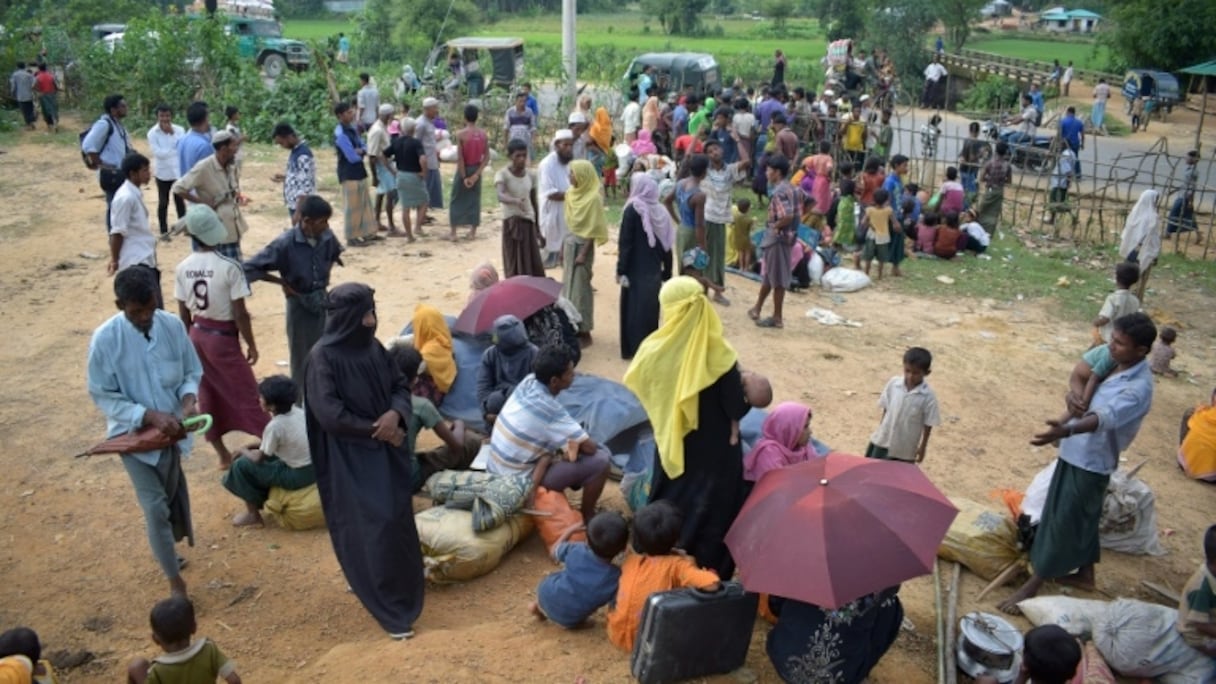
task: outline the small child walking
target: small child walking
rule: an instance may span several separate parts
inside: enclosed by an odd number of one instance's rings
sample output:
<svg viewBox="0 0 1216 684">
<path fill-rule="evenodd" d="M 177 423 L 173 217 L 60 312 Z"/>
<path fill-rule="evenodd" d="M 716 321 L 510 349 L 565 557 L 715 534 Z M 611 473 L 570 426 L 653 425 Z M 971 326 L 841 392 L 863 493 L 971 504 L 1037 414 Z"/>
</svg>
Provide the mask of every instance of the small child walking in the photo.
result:
<svg viewBox="0 0 1216 684">
<path fill-rule="evenodd" d="M 595 515 L 585 527 L 587 534 L 587 542 L 568 542 L 570 535 L 585 528 L 581 525 L 574 525 L 563 531 L 552 551 L 553 560 L 564 564 L 564 568 L 542 579 L 536 590 L 536 601 L 531 604 L 530 611 L 539 619 L 547 619 L 567 629 L 579 628 L 597 610 L 611 601 L 617 592 L 621 571 L 613 563 L 614 558 L 627 548 L 628 526 L 624 518 L 616 511 L 604 511 Z"/>
<path fill-rule="evenodd" d="M 940 424 L 939 406 L 935 393 L 925 380 L 931 371 L 932 355 L 927 349 L 912 346 L 903 355 L 903 374 L 892 377 L 885 386 L 878 403 L 884 412 L 881 422 L 872 435 L 865 456 L 869 458 L 919 463 L 923 462 L 932 428 Z"/>
<path fill-rule="evenodd" d="M 204 638 L 191 643 L 191 638 L 197 630 L 194 607 L 188 598 L 175 596 L 161 601 L 153 607 L 150 617 L 153 640 L 166 652 L 150 661 L 138 657 L 128 667 L 128 684 L 189 684 L 195 682 L 212 682 L 221 677 L 229 684 L 240 684 L 241 679 L 235 670 L 235 666 L 210 639 Z"/>
<path fill-rule="evenodd" d="M 730 229 L 730 238 L 731 244 L 738 256 L 737 266 L 740 271 L 748 272 L 752 270 L 754 251 L 754 246 L 751 240 L 751 234 L 755 225 L 755 218 L 750 215 L 751 203 L 748 198 L 741 198 L 732 209 L 732 221 Z"/>
<path fill-rule="evenodd" d="M 660 500 L 640 508 L 634 516 L 632 546 L 635 553 L 629 555 L 623 564 L 615 602 L 608 615 L 608 636 L 613 645 L 631 653 L 640 625 L 642 611 L 647 598 L 653 593 L 685 587 L 694 587 L 710 591 L 720 590 L 719 578 L 713 571 L 698 568 L 692 558 L 674 549 L 683 527 L 683 517 L 680 511 L 668 501 Z"/>
</svg>

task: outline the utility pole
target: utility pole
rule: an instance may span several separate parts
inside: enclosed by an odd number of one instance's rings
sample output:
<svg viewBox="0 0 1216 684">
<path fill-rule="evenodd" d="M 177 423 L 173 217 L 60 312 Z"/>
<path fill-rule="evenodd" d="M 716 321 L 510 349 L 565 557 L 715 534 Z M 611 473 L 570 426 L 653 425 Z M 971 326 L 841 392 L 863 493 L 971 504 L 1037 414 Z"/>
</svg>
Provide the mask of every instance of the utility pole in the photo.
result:
<svg viewBox="0 0 1216 684">
<path fill-rule="evenodd" d="M 566 76 L 565 90 L 566 106 L 567 110 L 573 108 L 577 92 L 576 22 L 577 0 L 562 0 L 562 37 L 563 65 Z"/>
</svg>

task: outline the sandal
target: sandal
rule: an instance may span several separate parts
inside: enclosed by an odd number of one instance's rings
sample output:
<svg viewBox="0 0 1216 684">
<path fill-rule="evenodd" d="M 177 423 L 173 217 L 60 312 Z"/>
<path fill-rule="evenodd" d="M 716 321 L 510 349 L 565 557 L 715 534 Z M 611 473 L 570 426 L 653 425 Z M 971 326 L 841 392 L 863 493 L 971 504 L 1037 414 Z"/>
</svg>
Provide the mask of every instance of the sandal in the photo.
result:
<svg viewBox="0 0 1216 684">
<path fill-rule="evenodd" d="M 760 317 L 760 312 L 757 308 L 752 308 L 747 311 L 748 318 L 754 321 L 758 321 Z"/>
<path fill-rule="evenodd" d="M 756 327 L 783 329 L 783 323 L 771 317 L 767 317 L 755 321 Z"/>
</svg>

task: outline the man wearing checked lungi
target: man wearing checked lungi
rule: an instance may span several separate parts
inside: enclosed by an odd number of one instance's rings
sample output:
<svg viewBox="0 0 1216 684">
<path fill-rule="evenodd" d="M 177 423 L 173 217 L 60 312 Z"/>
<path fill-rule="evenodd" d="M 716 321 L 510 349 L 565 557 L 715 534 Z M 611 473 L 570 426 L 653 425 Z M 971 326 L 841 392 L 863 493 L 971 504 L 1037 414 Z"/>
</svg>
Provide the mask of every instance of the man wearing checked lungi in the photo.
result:
<svg viewBox="0 0 1216 684">
<path fill-rule="evenodd" d="M 1120 454 L 1134 439 L 1152 404 L 1154 382 L 1147 358 L 1158 332 L 1147 314 L 1137 312 L 1116 319 L 1108 348 L 1116 369 L 1099 385 L 1083 416 L 1063 422 L 1048 420 L 1049 430 L 1035 436 L 1031 443 L 1039 447 L 1059 440 L 1058 460 L 1030 554 L 1033 576 L 999 608 L 1007 613 L 1018 614 L 1017 603 L 1035 595 L 1047 580 L 1091 591 L 1095 589 L 1095 565 L 1100 559 L 1099 523 L 1110 475 L 1118 468 Z"/>
</svg>

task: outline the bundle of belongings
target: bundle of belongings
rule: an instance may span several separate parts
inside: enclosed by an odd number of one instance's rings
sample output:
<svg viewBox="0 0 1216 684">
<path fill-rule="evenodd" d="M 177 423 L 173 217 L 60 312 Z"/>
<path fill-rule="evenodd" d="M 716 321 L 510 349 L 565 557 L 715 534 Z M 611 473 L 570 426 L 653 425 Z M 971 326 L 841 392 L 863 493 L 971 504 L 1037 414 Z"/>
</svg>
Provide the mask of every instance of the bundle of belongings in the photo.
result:
<svg viewBox="0 0 1216 684">
<path fill-rule="evenodd" d="M 431 476 L 426 482 L 425 489 L 434 500 L 445 507 L 472 511 L 471 525 L 474 532 L 485 532 L 496 528 L 505 523 L 509 517 L 520 510 L 531 493 L 532 484 L 531 473 L 522 473 L 515 475 L 499 475 L 482 472 L 464 471 L 441 471 Z"/>
</svg>

